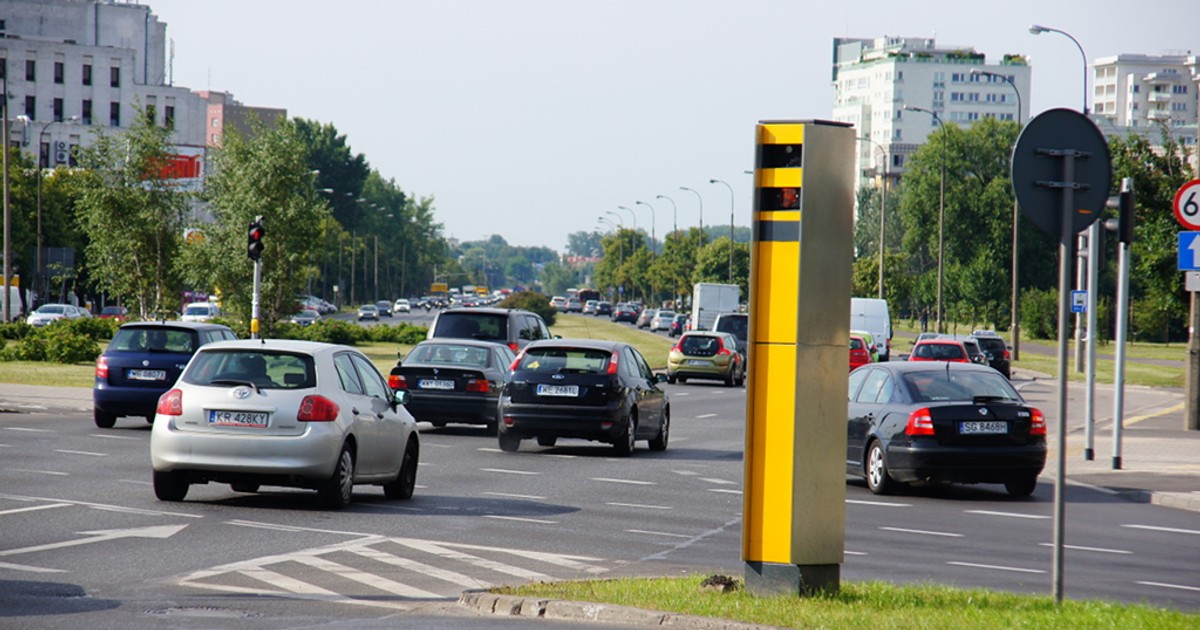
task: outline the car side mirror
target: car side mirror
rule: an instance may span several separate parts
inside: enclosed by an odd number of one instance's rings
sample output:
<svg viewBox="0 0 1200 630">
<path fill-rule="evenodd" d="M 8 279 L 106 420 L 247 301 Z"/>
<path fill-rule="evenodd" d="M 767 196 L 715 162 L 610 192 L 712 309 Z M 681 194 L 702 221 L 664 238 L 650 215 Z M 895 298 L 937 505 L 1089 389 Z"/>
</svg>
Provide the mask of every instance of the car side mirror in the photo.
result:
<svg viewBox="0 0 1200 630">
<path fill-rule="evenodd" d="M 402 406 L 407 404 L 410 401 L 411 395 L 408 390 L 393 390 L 393 401 L 397 404 Z"/>
<path fill-rule="evenodd" d="M 669 381 L 667 375 L 660 373 L 655 373 L 655 383 L 664 383 Z"/>
</svg>

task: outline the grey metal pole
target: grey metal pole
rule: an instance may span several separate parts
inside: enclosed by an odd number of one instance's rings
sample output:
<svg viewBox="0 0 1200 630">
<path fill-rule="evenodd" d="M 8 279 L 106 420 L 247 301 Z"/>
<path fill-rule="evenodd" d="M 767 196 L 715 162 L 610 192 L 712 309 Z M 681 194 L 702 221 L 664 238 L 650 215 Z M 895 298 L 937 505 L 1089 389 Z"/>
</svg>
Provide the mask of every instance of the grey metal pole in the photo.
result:
<svg viewBox="0 0 1200 630">
<path fill-rule="evenodd" d="M 1114 377 L 1113 424 L 1113 444 L 1112 469 L 1119 471 L 1122 467 L 1122 438 L 1124 407 L 1125 350 L 1128 316 L 1129 288 L 1129 244 L 1119 237 L 1117 247 L 1118 265 L 1116 336 L 1116 349 Z M 1132 195 L 1133 187 L 1133 178 L 1123 178 L 1121 192 Z M 1128 209 L 1122 207 L 1122 212 L 1133 212 L 1132 198 Z M 1196 294 L 1192 293 L 1194 301 Z"/>
<path fill-rule="evenodd" d="M 885 228 L 886 205 L 888 186 L 888 174 L 887 169 L 890 161 L 888 152 L 884 149 L 883 179 L 882 184 L 880 217 L 879 221 L 878 284 L 878 298 L 883 300 L 884 294 Z"/>
<path fill-rule="evenodd" d="M 1065 528 L 1064 524 L 1068 396 L 1067 385 L 1068 343 L 1066 334 L 1070 309 L 1070 270 L 1074 258 L 1072 224 L 1074 189 L 1069 185 L 1075 181 L 1075 153 L 1069 150 L 1063 154 L 1063 178 L 1059 257 L 1058 351 L 1057 364 L 1059 387 L 1057 405 L 1057 420 L 1056 425 L 1057 439 L 1053 518 L 1053 550 L 1052 571 L 1053 595 L 1057 604 L 1063 601 L 1064 582 L 1063 569 Z"/>
<path fill-rule="evenodd" d="M 678 230 L 677 223 L 677 206 L 673 199 L 667 196 L 661 194 L 656 196 L 656 199 L 665 199 L 671 202 L 673 209 L 672 218 L 673 216 L 672 229 L 672 233 L 674 233 Z"/>
<path fill-rule="evenodd" d="M 1097 316 L 1096 311 L 1099 268 L 1099 243 L 1102 226 L 1102 221 L 1096 221 L 1089 227 L 1087 258 L 1088 287 L 1087 302 L 1087 337 L 1085 419 L 1085 443 L 1084 456 L 1086 461 L 1092 461 L 1095 457 L 1094 443 L 1095 427 L 1095 397 Z"/>
<path fill-rule="evenodd" d="M 10 298 L 11 288 L 10 247 L 10 212 L 9 151 L 9 115 L 7 85 L 7 59 L 4 58 L 2 72 L 3 84 L 0 88 L 0 148 L 3 152 L 2 162 L 3 174 L 2 178 L 3 198 L 3 277 L 4 284 L 2 299 L 3 318 L 4 323 L 11 322 Z"/>
<path fill-rule="evenodd" d="M 1082 313 L 1074 313 L 1075 324 L 1074 333 L 1074 369 L 1076 373 L 1084 373 L 1085 350 L 1084 341 L 1084 331 L 1085 319 Z M 1076 259 L 1076 276 L 1075 287 L 1079 290 L 1085 290 L 1089 289 L 1086 283 L 1086 269 L 1080 257 L 1085 250 L 1087 237 L 1082 234 L 1077 234 L 1075 243 L 1076 248 L 1073 254 Z"/>
</svg>

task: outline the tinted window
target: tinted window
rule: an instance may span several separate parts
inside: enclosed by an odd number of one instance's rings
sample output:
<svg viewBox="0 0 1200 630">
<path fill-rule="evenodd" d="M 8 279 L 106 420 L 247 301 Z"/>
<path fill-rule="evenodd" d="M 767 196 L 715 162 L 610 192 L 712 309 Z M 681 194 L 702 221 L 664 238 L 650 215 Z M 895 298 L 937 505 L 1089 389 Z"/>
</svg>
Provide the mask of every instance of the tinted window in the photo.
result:
<svg viewBox="0 0 1200 630">
<path fill-rule="evenodd" d="M 890 382 L 890 376 L 886 370 L 871 370 L 867 376 L 863 385 L 855 400 L 860 403 L 868 403 L 885 402 L 888 398 L 881 396 L 886 386 Z M 891 387 L 887 387 L 889 398 Z"/>
<path fill-rule="evenodd" d="M 334 359 L 335 367 L 339 377 L 342 389 L 347 392 L 360 395 L 365 394 L 365 389 L 349 355 L 344 353 L 335 355 Z"/>
<path fill-rule="evenodd" d="M 488 349 L 479 347 L 456 344 L 427 344 L 414 348 L 406 360 L 413 363 L 451 365 L 481 368 L 488 366 Z"/>
<path fill-rule="evenodd" d="M 648 380 L 654 380 L 654 374 L 642 355 L 631 347 L 627 349 L 635 358 L 638 369 L 642 377 Z"/>
<path fill-rule="evenodd" d="M 564 348 L 539 348 L 532 351 L 527 351 L 517 370 L 547 373 L 564 372 L 587 374 L 601 374 L 606 373 L 610 359 L 610 352 L 594 349 Z"/>
<path fill-rule="evenodd" d="M 683 339 L 680 343 L 682 353 L 686 355 L 701 356 L 715 356 L 720 349 L 721 345 L 717 337 L 706 335 L 685 335 Z"/>
<path fill-rule="evenodd" d="M 732 334 L 738 338 L 743 339 L 748 337 L 748 317 L 744 316 L 720 316 L 715 329 L 721 332 L 726 332 Z"/>
<path fill-rule="evenodd" d="M 471 313 L 467 312 L 460 313 L 446 312 L 439 316 L 434 337 L 450 337 L 508 341 L 508 314 Z"/>
<path fill-rule="evenodd" d="M 151 352 L 192 353 L 198 346 L 195 332 L 189 329 L 147 328 L 126 327 L 118 329 L 107 349 L 110 351 Z"/>
<path fill-rule="evenodd" d="M 984 351 L 991 352 L 998 356 L 1004 352 L 1007 349 L 1006 344 L 1003 339 L 994 337 L 987 338 L 981 337 L 976 340 L 978 344 Z"/>
<path fill-rule="evenodd" d="M 869 370 L 859 369 L 849 375 L 849 385 L 848 389 L 849 395 L 849 400 L 853 401 L 856 394 L 863 382 L 873 370 Z"/>
<path fill-rule="evenodd" d="M 376 369 L 364 358 L 358 355 L 351 355 L 352 360 L 357 369 L 367 395 L 384 400 L 389 400 L 388 388 Z"/>
<path fill-rule="evenodd" d="M 1003 400 L 1021 401 L 1020 396 L 1007 380 L 997 372 L 950 372 L 943 370 L 906 373 L 903 378 L 916 400 L 920 402 L 947 401 L 971 401 L 977 396 L 993 397 Z"/>
<path fill-rule="evenodd" d="M 237 349 L 200 352 L 190 364 L 183 378 L 184 382 L 200 385 L 221 384 L 225 382 L 249 382 L 263 389 L 289 389 L 310 388 L 315 386 L 315 371 L 312 357 L 308 355 L 279 352 Z"/>
</svg>

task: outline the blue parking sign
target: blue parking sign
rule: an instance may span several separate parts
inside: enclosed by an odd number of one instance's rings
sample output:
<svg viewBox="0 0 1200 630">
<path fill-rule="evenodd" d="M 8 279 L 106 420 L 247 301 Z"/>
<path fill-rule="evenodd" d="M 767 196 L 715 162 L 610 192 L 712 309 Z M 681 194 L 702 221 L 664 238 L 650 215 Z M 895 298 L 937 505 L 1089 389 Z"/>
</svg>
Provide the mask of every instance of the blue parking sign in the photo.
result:
<svg viewBox="0 0 1200 630">
<path fill-rule="evenodd" d="M 1195 231 L 1179 232 L 1178 265 L 1179 271 L 1196 271 L 1200 270 L 1200 232 Z"/>
</svg>

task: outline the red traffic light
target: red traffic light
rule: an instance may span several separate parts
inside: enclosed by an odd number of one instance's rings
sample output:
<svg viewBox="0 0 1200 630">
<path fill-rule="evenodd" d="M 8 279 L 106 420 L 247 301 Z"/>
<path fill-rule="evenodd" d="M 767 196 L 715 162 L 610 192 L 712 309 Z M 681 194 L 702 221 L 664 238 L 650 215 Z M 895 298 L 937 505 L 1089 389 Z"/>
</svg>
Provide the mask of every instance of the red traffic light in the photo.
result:
<svg viewBox="0 0 1200 630">
<path fill-rule="evenodd" d="M 262 253 L 264 248 L 263 238 L 265 231 L 260 219 L 250 224 L 248 234 L 247 254 L 249 258 L 256 261 L 260 259 Z"/>
</svg>

